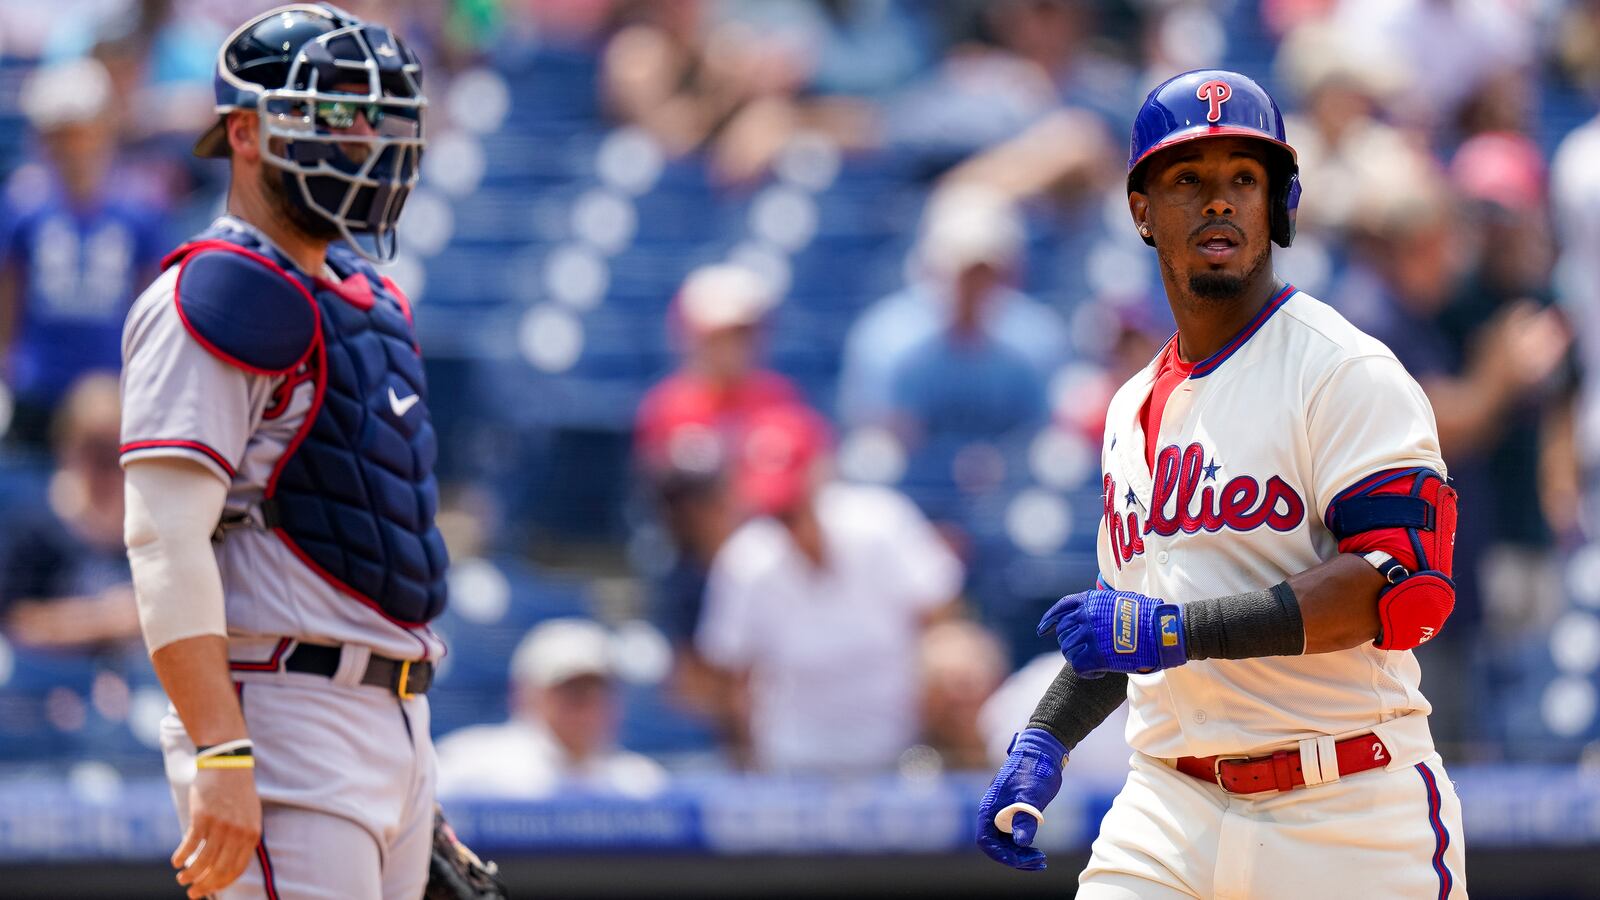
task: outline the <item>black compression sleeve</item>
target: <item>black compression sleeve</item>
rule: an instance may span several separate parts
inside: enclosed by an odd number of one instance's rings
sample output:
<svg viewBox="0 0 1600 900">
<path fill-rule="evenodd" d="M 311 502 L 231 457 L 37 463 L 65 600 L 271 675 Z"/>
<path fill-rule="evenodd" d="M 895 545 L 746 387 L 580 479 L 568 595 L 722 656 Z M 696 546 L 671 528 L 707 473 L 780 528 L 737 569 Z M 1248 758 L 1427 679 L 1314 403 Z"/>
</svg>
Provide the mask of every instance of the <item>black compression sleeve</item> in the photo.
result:
<svg viewBox="0 0 1600 900">
<path fill-rule="evenodd" d="M 1182 606 L 1186 656 L 1192 660 L 1213 658 L 1232 659 L 1301 655 L 1305 645 L 1304 627 L 1299 603 L 1287 582 L 1281 582 L 1268 590 L 1198 601 Z"/>
<path fill-rule="evenodd" d="M 1098 679 L 1082 679 L 1069 665 L 1065 664 L 1039 702 L 1027 726 L 1041 728 L 1055 736 L 1069 752 L 1126 700 L 1127 674 L 1109 673 Z"/>
</svg>

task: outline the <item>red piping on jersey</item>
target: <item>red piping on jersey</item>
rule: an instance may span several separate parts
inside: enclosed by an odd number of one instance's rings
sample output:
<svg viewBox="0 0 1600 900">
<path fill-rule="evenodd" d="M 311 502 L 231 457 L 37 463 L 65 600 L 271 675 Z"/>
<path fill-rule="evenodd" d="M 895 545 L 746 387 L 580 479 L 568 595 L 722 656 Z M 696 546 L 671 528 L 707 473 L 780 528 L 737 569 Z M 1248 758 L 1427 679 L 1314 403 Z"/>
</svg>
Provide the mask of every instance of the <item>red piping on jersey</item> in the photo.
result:
<svg viewBox="0 0 1600 900">
<path fill-rule="evenodd" d="M 163 259 L 162 263 L 165 268 L 176 259 L 182 259 L 174 285 L 174 304 L 184 328 L 192 338 L 211 354 L 236 367 L 251 373 L 266 376 L 279 376 L 293 371 L 306 362 L 315 348 L 319 346 L 322 338 L 320 326 L 320 311 L 314 298 L 306 287 L 271 259 L 226 241 L 214 239 L 185 244 Z M 282 369 L 270 370 L 253 366 L 227 353 L 210 342 L 193 327 L 185 314 L 181 300 L 181 280 L 186 266 L 191 259 L 200 252 L 214 249 L 237 253 L 264 265 L 281 276 L 298 290 L 310 306 L 313 317 L 314 332 L 311 343 L 294 363 Z"/>
<path fill-rule="evenodd" d="M 1286 284 L 1284 288 L 1267 303 L 1256 315 L 1249 324 L 1222 348 L 1194 366 L 1190 379 L 1201 378 L 1211 373 L 1246 343 L 1265 323 L 1297 290 L 1292 284 Z"/>
<path fill-rule="evenodd" d="M 119 448 L 119 456 L 145 449 L 164 448 L 180 448 L 193 450 L 203 454 L 216 463 L 232 478 L 236 476 L 236 470 L 219 451 L 199 441 L 171 439 L 173 440 L 143 440 L 126 443 Z"/>
<path fill-rule="evenodd" d="M 275 886 L 275 876 L 264 836 L 257 842 L 256 855 L 263 872 L 263 884 L 267 900 L 279 900 L 279 895 Z"/>
<path fill-rule="evenodd" d="M 290 638 L 284 637 L 279 640 L 268 660 L 262 661 L 246 661 L 240 662 L 230 661 L 229 668 L 233 671 L 278 671 L 285 653 L 293 642 Z M 240 689 L 242 695 L 242 685 Z"/>
</svg>

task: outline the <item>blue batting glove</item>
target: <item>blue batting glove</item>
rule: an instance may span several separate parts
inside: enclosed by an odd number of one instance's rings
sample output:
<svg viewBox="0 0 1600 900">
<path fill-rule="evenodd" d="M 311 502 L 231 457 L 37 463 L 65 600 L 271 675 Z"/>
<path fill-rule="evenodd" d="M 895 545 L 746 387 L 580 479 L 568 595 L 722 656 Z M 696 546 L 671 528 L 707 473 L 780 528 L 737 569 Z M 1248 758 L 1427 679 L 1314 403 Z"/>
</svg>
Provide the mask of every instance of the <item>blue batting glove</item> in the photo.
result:
<svg viewBox="0 0 1600 900">
<path fill-rule="evenodd" d="M 1187 662 L 1181 611 L 1176 605 L 1132 592 L 1096 589 L 1063 597 L 1045 614 L 1037 633 L 1043 637 L 1054 627 L 1062 653 L 1080 677 L 1097 678 L 1108 672 L 1137 673 L 1177 667 Z"/>
<path fill-rule="evenodd" d="M 1043 810 L 1059 791 L 1067 751 L 1055 737 L 1043 729 L 1029 728 L 1014 736 L 1008 758 L 987 790 L 979 809 L 976 842 L 986 855 L 1000 863 L 1022 870 L 1032 871 L 1046 868 L 1046 855 L 1031 845 L 1043 818 Z"/>
</svg>

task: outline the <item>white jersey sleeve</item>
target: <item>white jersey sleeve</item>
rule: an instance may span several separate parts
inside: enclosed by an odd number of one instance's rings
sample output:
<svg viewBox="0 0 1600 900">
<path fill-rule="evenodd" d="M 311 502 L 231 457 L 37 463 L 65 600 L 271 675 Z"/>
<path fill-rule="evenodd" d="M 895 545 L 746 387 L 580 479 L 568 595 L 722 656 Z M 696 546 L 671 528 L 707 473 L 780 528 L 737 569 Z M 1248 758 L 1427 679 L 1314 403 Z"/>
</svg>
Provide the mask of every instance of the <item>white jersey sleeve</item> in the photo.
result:
<svg viewBox="0 0 1600 900">
<path fill-rule="evenodd" d="M 1310 399 L 1307 418 L 1314 484 L 1313 511 L 1324 519 L 1331 503 L 1340 493 L 1367 476 L 1389 469 L 1428 468 L 1446 475 L 1440 451 L 1434 412 L 1422 388 L 1393 356 L 1373 354 L 1353 357 L 1336 365 Z"/>
<path fill-rule="evenodd" d="M 121 444 L 123 464 L 154 456 L 193 458 L 225 482 L 231 484 L 270 392 L 269 378 L 244 372 L 211 354 L 188 333 L 178 313 L 174 297 L 177 267 L 160 276 L 132 306 L 124 328 L 123 347 Z"/>
</svg>

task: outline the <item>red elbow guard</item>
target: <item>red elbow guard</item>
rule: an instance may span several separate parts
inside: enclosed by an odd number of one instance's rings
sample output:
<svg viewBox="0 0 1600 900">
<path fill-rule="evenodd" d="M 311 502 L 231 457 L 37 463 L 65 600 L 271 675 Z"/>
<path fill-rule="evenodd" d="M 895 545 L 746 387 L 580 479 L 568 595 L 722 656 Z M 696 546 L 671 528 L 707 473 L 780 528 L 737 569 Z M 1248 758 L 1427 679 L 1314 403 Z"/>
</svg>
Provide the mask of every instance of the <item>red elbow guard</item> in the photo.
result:
<svg viewBox="0 0 1600 900">
<path fill-rule="evenodd" d="M 1378 605 L 1381 632 L 1375 644 L 1379 650 L 1409 650 L 1427 642 L 1437 635 L 1453 610 L 1455 599 L 1453 583 L 1436 570 L 1412 574 L 1386 588 L 1379 594 Z"/>
<path fill-rule="evenodd" d="M 1340 551 L 1360 553 L 1381 549 L 1393 556 L 1397 565 L 1388 574 L 1392 582 L 1379 593 L 1378 606 L 1381 632 L 1374 646 L 1386 650 L 1409 650 L 1435 638 L 1454 608 L 1455 592 L 1451 579 L 1457 515 L 1456 492 L 1435 473 L 1426 470 L 1382 481 L 1381 485 L 1359 492 L 1345 501 L 1355 501 L 1346 520 L 1372 526 L 1351 528 L 1351 533 L 1341 535 Z M 1390 504 L 1380 508 L 1368 500 L 1365 509 L 1356 505 L 1374 497 L 1395 498 L 1376 502 Z M 1398 518 L 1415 517 L 1404 525 L 1393 524 Z"/>
</svg>

